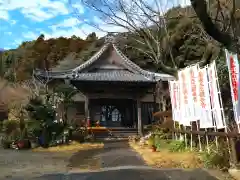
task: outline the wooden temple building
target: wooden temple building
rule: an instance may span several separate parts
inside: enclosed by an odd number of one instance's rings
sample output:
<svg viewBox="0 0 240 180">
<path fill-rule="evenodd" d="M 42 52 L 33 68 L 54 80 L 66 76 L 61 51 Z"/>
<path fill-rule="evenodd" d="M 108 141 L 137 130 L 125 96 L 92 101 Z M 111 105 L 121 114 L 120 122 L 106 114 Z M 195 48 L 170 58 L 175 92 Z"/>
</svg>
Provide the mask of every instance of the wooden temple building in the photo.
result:
<svg viewBox="0 0 240 180">
<path fill-rule="evenodd" d="M 93 55 L 90 59 L 73 69 L 65 71 L 48 71 L 36 70 L 34 74 L 39 79 L 48 79 L 50 81 L 55 80 L 59 80 L 75 87 L 80 93 L 74 97 L 75 104 L 74 111 L 73 109 L 68 116 L 72 118 L 76 121 L 84 119 L 94 125 L 98 120 L 101 126 L 110 127 L 127 128 L 135 128 L 141 136 L 142 133 L 143 125 L 151 124 L 153 120 L 153 112 L 157 106 L 156 105 L 156 85 L 158 81 L 166 82 L 175 78 L 170 75 L 151 72 L 144 70 L 127 58 L 117 47 L 112 38 L 108 38 L 98 52 Z"/>
</svg>

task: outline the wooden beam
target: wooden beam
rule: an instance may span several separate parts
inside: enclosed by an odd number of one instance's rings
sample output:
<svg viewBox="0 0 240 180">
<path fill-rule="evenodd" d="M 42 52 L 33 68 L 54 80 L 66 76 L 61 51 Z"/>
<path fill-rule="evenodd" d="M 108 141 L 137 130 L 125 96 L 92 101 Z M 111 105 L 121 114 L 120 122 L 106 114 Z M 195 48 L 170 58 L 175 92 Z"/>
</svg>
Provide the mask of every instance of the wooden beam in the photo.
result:
<svg viewBox="0 0 240 180">
<path fill-rule="evenodd" d="M 90 123 L 90 119 L 89 106 L 89 98 L 86 94 L 85 97 L 85 107 L 84 105 L 85 113 L 85 117 L 86 123 Z"/>
<path fill-rule="evenodd" d="M 138 122 L 138 134 L 141 136 L 143 136 L 143 131 L 142 120 L 142 116 L 141 111 L 142 113 L 141 108 L 141 103 L 140 98 L 137 98 L 137 108 Z"/>
</svg>

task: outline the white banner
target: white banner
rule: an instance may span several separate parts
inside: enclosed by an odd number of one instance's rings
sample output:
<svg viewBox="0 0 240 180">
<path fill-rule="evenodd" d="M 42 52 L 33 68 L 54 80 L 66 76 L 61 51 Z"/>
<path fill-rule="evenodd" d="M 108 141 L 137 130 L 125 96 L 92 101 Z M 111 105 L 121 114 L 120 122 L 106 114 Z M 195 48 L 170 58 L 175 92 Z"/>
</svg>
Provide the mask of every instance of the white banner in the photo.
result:
<svg viewBox="0 0 240 180">
<path fill-rule="evenodd" d="M 192 106 L 191 105 L 192 109 L 192 117 L 191 121 L 196 121 L 200 119 L 200 112 L 198 100 L 197 95 L 199 90 L 198 85 L 198 69 L 199 69 L 198 65 L 194 65 L 189 68 L 190 77 L 189 81 L 190 79 L 190 86 L 191 84 L 190 93 L 192 95 L 188 97 L 191 97 L 189 98 L 191 102 Z"/>
<path fill-rule="evenodd" d="M 184 69 L 184 70 L 178 72 L 179 81 L 180 91 L 179 89 L 180 97 L 180 101 L 181 117 L 181 121 L 180 123 L 185 126 L 190 126 L 191 112 L 191 110 L 189 104 L 189 98 L 188 100 L 189 94 L 189 82 L 188 84 L 189 75 L 187 74 L 188 70 Z"/>
<path fill-rule="evenodd" d="M 201 69 L 199 69 L 198 74 L 199 81 L 198 82 L 199 91 L 198 94 L 198 100 L 200 108 L 200 128 L 210 128 L 214 127 L 212 118 L 211 107 L 209 89 L 208 85 L 207 68 L 205 67 Z"/>
<path fill-rule="evenodd" d="M 208 70 L 209 86 L 211 101 L 212 109 L 212 113 L 214 120 L 216 124 L 216 128 L 218 129 L 222 129 L 226 126 L 224 126 L 225 122 L 223 113 L 222 112 L 222 108 L 220 104 L 220 100 L 221 96 L 218 87 L 217 75 L 216 70 L 216 66 L 215 61 L 209 65 L 208 68 Z"/>
<path fill-rule="evenodd" d="M 178 81 L 169 81 L 169 85 L 170 95 L 172 107 L 172 119 L 175 121 L 179 121 L 177 122 L 181 121 L 180 103 L 179 94 L 179 85 Z"/>
<path fill-rule="evenodd" d="M 236 123 L 240 124 L 240 112 L 239 95 L 239 90 L 240 92 L 239 83 L 239 64 L 238 59 L 236 54 L 229 53 L 227 50 L 225 50 L 227 63 L 229 71 L 229 75 L 231 90 L 232 99 L 234 115 Z"/>
<path fill-rule="evenodd" d="M 176 120 L 177 105 L 176 99 L 175 86 L 175 81 L 169 81 L 169 86 L 170 96 L 172 108 L 172 118 L 175 122 Z"/>
</svg>

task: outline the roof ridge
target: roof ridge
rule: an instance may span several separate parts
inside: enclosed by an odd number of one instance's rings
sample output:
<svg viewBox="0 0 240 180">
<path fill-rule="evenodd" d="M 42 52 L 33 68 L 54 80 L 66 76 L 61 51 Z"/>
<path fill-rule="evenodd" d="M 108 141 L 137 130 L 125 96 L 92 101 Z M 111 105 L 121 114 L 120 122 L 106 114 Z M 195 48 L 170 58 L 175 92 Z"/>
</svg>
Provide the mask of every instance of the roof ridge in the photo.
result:
<svg viewBox="0 0 240 180">
<path fill-rule="evenodd" d="M 102 55 L 105 50 L 109 47 L 110 43 L 107 43 L 105 44 L 101 47 L 99 51 L 98 51 L 89 59 L 82 64 L 73 69 L 72 68 L 72 72 L 77 71 L 79 71 L 83 69 L 87 66 L 91 65 L 93 63 Z"/>
<path fill-rule="evenodd" d="M 124 62 L 125 62 L 129 65 L 135 70 L 143 75 L 148 77 L 150 76 L 154 76 L 154 73 L 149 71 L 147 71 L 143 69 L 135 63 L 132 61 L 125 55 L 121 52 L 115 44 L 113 44 L 113 46 L 118 54 L 123 58 Z"/>
</svg>

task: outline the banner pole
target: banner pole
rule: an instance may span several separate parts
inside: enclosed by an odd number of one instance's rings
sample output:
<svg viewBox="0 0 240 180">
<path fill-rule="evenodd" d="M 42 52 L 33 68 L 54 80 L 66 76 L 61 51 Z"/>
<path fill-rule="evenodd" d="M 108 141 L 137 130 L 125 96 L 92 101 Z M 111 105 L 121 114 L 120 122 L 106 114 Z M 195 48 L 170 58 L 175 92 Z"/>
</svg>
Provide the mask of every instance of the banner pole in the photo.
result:
<svg viewBox="0 0 240 180">
<path fill-rule="evenodd" d="M 198 134 L 199 147 L 200 151 L 201 153 L 202 151 L 201 138 L 202 137 Z M 199 128 L 198 121 L 196 121 L 197 131 L 201 130 Z"/>
<path fill-rule="evenodd" d="M 208 153 L 210 153 L 209 142 L 208 135 L 207 134 L 205 135 L 207 148 Z M 205 128 L 205 132 L 208 132 L 207 129 L 208 128 Z"/>
<path fill-rule="evenodd" d="M 215 108 L 213 104 L 214 100 L 212 96 L 213 86 L 210 85 L 212 84 L 214 80 L 213 81 L 212 73 L 211 76 L 211 80 L 209 77 L 209 67 L 210 66 L 206 65 L 207 70 L 208 86 L 210 97 L 211 114 L 214 126 L 214 132 L 217 132 L 217 126 L 216 117 L 214 116 L 214 112 L 212 112 L 216 109 Z M 215 136 L 215 142 L 217 150 L 218 150 L 218 138 L 219 137 Z"/>
<path fill-rule="evenodd" d="M 187 136 L 186 132 L 184 135 L 185 143 L 185 147 L 187 150 L 188 145 Z M 186 126 L 183 126 L 185 131 L 186 131 Z"/>
<path fill-rule="evenodd" d="M 216 61 L 214 59 L 213 64 L 214 62 L 215 75 L 217 87 L 219 100 L 220 100 L 220 104 L 221 112 L 223 120 L 224 129 L 225 133 L 228 133 L 227 125 L 226 121 L 225 114 L 223 106 L 222 97 L 220 87 L 218 78 L 218 74 L 216 65 Z M 231 155 L 231 150 L 230 145 L 229 138 L 228 135 L 226 138 L 227 142 L 228 150 L 230 157 Z"/>
<path fill-rule="evenodd" d="M 192 122 L 190 122 L 191 128 L 191 135 L 190 146 L 191 152 L 193 149 L 193 136 L 192 132 L 193 128 L 192 126 Z"/>
</svg>

